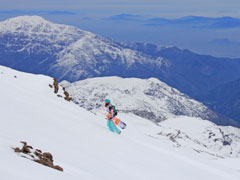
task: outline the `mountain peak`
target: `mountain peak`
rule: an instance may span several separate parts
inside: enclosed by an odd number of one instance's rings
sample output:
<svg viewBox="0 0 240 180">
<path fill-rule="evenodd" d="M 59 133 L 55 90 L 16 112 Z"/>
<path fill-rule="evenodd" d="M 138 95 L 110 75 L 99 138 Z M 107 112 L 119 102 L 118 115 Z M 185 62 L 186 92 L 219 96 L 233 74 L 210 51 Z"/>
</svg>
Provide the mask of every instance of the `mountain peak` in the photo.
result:
<svg viewBox="0 0 240 180">
<path fill-rule="evenodd" d="M 3 24 L 8 25 L 6 24 L 12 25 L 23 24 L 38 25 L 36 24 L 50 23 L 50 22 L 43 18 L 44 17 L 33 15 L 35 16 L 29 16 L 25 15 L 27 16 L 21 16 L 10 18 L 0 23 Z"/>
<path fill-rule="evenodd" d="M 56 24 L 49 21 L 40 16 L 19 16 L 17 17 L 11 18 L 6 20 L 2 22 L 0 22 L 0 32 L 8 32 L 27 33 L 34 33 L 49 34 L 47 33 L 53 34 L 57 34 L 66 32 L 69 33 L 74 33 L 74 34 L 79 32 L 83 33 L 83 31 L 74 27 L 66 25 Z"/>
<path fill-rule="evenodd" d="M 36 21 L 40 22 L 41 21 L 45 21 L 50 22 L 48 21 L 42 17 L 37 15 L 31 15 L 33 16 L 27 15 L 23 15 L 25 16 L 19 16 L 7 19 L 9 20 L 7 21 L 22 21 L 20 20 L 29 21 Z"/>
<path fill-rule="evenodd" d="M 35 27 L 40 27 L 38 28 L 42 30 L 41 31 L 47 27 L 49 28 L 54 25 L 54 24 L 50 22 L 39 16 L 20 16 L 12 18 L 6 20 L 2 22 L 0 22 L 1 31 L 3 32 L 10 31 L 10 32 L 12 31 L 16 32 L 15 31 L 21 32 L 23 31 L 27 32 L 32 31 L 36 31 Z"/>
<path fill-rule="evenodd" d="M 56 46 L 57 46 L 58 49 L 62 50 L 61 46 L 64 45 L 68 45 L 76 41 L 86 34 L 88 34 L 88 32 L 82 30 L 72 26 L 57 24 L 49 21 L 40 16 L 17 16 L 19 17 L 10 18 L 2 22 L 0 22 L 0 35 L 5 36 L 9 36 L 11 33 L 11 36 L 15 39 L 19 39 L 26 38 L 24 41 L 25 43 L 28 42 L 28 47 L 32 46 L 38 46 L 40 41 L 49 42 L 46 44 L 46 48 Z M 25 47 L 21 47 L 17 50 L 22 50 L 26 49 Z M 37 38 L 38 42 L 34 44 Z M 60 45 L 55 43 L 60 42 Z M 49 44 L 52 44 L 52 46 L 49 46 Z M 33 50 L 29 50 L 29 52 L 32 51 Z M 19 46 L 19 43 L 16 45 Z M 35 48 L 31 48 L 29 49 L 33 49 Z M 43 49 L 43 47 L 40 48 Z"/>
</svg>

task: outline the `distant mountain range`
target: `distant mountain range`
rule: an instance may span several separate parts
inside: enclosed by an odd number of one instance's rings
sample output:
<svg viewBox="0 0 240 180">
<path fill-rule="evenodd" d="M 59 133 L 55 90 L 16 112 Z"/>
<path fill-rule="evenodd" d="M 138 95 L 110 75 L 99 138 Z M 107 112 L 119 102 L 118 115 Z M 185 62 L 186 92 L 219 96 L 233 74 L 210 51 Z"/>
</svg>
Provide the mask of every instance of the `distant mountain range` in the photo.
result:
<svg viewBox="0 0 240 180">
<path fill-rule="evenodd" d="M 192 16 L 177 18 L 150 17 L 133 14 L 119 14 L 108 17 L 100 22 L 107 27 L 98 29 L 103 30 L 99 32 L 96 30 L 95 32 L 104 36 L 119 40 L 120 41 L 145 42 L 149 43 L 167 45 L 175 45 L 180 48 L 190 50 L 199 54 L 210 55 L 218 57 L 224 57 L 239 58 L 240 56 L 239 46 L 240 40 L 239 35 L 240 23 L 240 19 L 235 17 L 212 17 Z M 225 42 L 227 38 L 229 42 Z"/>
<path fill-rule="evenodd" d="M 145 43 L 121 43 L 125 48 L 129 48 L 155 57 L 162 57 L 168 61 L 169 66 L 165 72 L 165 76 L 157 77 L 169 85 L 176 88 L 192 97 L 197 98 L 205 94 L 210 90 L 215 88 L 217 86 L 223 84 L 231 79 L 236 80 L 240 75 L 240 59 L 220 58 L 216 58 L 211 56 L 201 55 L 192 52 L 188 50 L 182 50 L 176 47 L 166 47 L 158 46 L 153 44 Z"/>
<path fill-rule="evenodd" d="M 163 58 L 159 57 L 155 58 L 137 51 L 125 48 L 115 42 L 85 31 L 80 30 L 74 27 L 54 24 L 38 16 L 24 16 L 10 19 L 0 23 L 0 41 L 1 47 L 0 52 L 1 56 L 0 63 L 3 65 L 12 67 L 23 71 L 35 73 L 44 73 L 55 77 L 59 80 L 63 80 L 74 81 L 90 77 L 113 75 L 135 76 L 137 74 L 143 77 L 150 72 L 147 71 L 145 73 L 142 69 L 150 67 L 151 71 L 154 63 L 154 72 L 159 72 L 160 67 L 166 67 L 167 63 Z"/>
<path fill-rule="evenodd" d="M 210 90 L 220 85 L 240 78 L 240 59 L 220 58 L 209 56 L 198 55 L 187 50 L 181 50 L 175 47 L 156 46 L 152 44 L 134 43 L 126 43 L 118 42 L 104 38 L 89 32 L 83 31 L 77 28 L 70 26 L 54 24 L 38 16 L 23 16 L 6 20 L 0 23 L 0 64 L 6 66 L 14 68 L 25 72 L 46 74 L 57 78 L 59 81 L 66 80 L 71 82 L 92 77 L 115 76 L 125 77 L 148 78 L 155 77 L 186 94 L 193 98 L 201 97 L 206 94 Z"/>
<path fill-rule="evenodd" d="M 240 27 L 240 19 L 231 17 L 212 18 L 206 17 L 190 16 L 186 16 L 188 17 L 185 17 L 177 19 L 166 19 L 158 18 L 150 19 L 148 24 L 146 25 L 152 25 L 156 26 L 156 25 L 160 26 L 168 24 L 169 25 L 177 25 L 181 24 L 183 26 L 189 26 L 193 28 L 201 28 L 218 29 L 231 28 Z"/>
<path fill-rule="evenodd" d="M 148 26 L 176 26 L 186 27 L 197 28 L 218 29 L 233 28 L 240 27 L 240 20 L 239 18 L 229 17 L 218 17 L 214 18 L 210 17 L 194 16 L 187 16 L 180 18 L 171 19 L 163 18 L 147 18 L 143 16 L 128 14 L 118 14 L 120 15 L 116 15 L 105 18 L 106 20 L 119 21 L 139 21 L 144 24 Z"/>
</svg>

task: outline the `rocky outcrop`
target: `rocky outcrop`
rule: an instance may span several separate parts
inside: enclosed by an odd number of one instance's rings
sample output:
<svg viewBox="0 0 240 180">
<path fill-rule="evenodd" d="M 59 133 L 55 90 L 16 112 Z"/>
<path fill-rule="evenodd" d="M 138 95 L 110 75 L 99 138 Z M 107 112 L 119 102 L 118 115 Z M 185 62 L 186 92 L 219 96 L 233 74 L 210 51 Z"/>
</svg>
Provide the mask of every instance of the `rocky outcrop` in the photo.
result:
<svg viewBox="0 0 240 180">
<path fill-rule="evenodd" d="M 64 99 L 68 101 L 72 101 L 72 99 L 69 94 L 63 86 L 64 95 L 65 95 Z"/>
<path fill-rule="evenodd" d="M 52 168 L 61 171 L 63 171 L 63 168 L 58 165 L 54 165 L 53 162 L 53 156 L 50 152 L 46 152 L 42 153 L 42 151 L 38 149 L 36 149 L 34 150 L 32 146 L 27 145 L 27 142 L 23 141 L 20 142 L 24 145 L 23 146 L 21 149 L 19 147 L 13 148 L 15 152 L 20 154 L 21 156 L 34 161 L 41 164 Z"/>
<path fill-rule="evenodd" d="M 57 94 L 59 89 L 58 82 L 56 78 L 54 78 L 53 86 L 54 88 L 54 93 L 56 93 Z"/>
<path fill-rule="evenodd" d="M 53 78 L 53 84 L 49 84 L 49 87 L 54 89 L 54 93 L 57 94 L 58 97 L 63 98 L 63 96 L 65 100 L 70 102 L 71 100 L 72 102 L 72 99 L 67 91 L 66 91 L 65 87 L 62 87 L 62 89 L 63 93 L 61 93 L 59 89 L 60 89 L 59 86 L 59 84 L 56 78 Z"/>
</svg>

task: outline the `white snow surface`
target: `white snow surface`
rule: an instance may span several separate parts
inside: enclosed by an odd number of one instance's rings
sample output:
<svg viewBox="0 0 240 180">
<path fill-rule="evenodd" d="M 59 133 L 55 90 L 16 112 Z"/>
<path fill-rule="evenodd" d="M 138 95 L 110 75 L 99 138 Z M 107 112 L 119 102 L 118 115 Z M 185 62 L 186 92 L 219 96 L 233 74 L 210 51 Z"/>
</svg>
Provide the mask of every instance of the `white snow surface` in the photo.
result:
<svg viewBox="0 0 240 180">
<path fill-rule="evenodd" d="M 190 98 L 176 89 L 169 86 L 165 83 L 155 78 L 144 79 L 134 78 L 108 77 L 100 77 L 96 78 L 92 78 L 72 83 L 62 83 L 67 89 L 76 103 L 80 106 L 85 108 L 89 110 L 95 110 L 102 106 L 102 102 L 107 98 L 111 100 L 114 105 L 115 105 L 119 111 L 127 112 L 131 112 L 141 116 L 142 117 L 147 117 L 148 119 L 158 121 L 179 115 L 184 115 L 193 117 L 197 117 L 208 118 L 212 115 L 206 106 L 201 103 Z"/>
<path fill-rule="evenodd" d="M 240 176 L 240 171 L 239 166 L 240 160 L 237 158 L 228 159 L 228 158 L 223 159 L 204 153 L 198 153 L 191 148 L 187 147 L 183 148 L 177 148 L 168 140 L 162 136 L 157 134 L 163 130 L 165 126 L 170 128 L 175 126 L 199 136 L 193 129 L 197 127 L 202 128 L 206 126 L 211 126 L 211 123 L 199 119 L 182 117 L 169 119 L 161 127 L 151 122 L 131 114 L 122 114 L 118 116 L 127 123 L 128 127 L 119 135 L 111 133 L 107 128 L 105 117 L 98 112 L 96 115 L 83 109 L 71 102 L 67 102 L 62 98 L 57 97 L 49 86 L 53 82 L 52 78 L 41 75 L 33 75 L 20 72 L 1 66 L 0 67 L 0 82 L 1 86 L 0 91 L 1 96 L 0 107 L 0 179 L 7 180 L 51 180 L 55 179 L 62 180 L 77 180 L 81 179 L 92 180 L 108 180 L 112 179 L 121 180 L 125 179 L 134 180 L 157 180 L 161 179 L 168 180 L 239 180 Z M 64 168 L 63 172 L 58 171 L 21 157 L 10 148 L 18 146 L 20 140 L 24 140 L 34 147 L 52 153 L 54 158 L 54 163 Z M 239 133 L 239 128 L 234 130 Z M 153 137 L 158 135 L 160 138 Z M 62 94 L 62 90 L 58 93 Z"/>
<path fill-rule="evenodd" d="M 83 36 L 91 34 L 90 32 L 84 31 L 72 26 L 57 24 L 50 22 L 39 16 L 20 16 L 18 17 L 10 18 L 4 21 L 0 22 L 0 36 L 10 35 L 14 37 L 14 41 L 7 44 L 1 44 L 9 48 L 17 46 L 18 52 L 27 51 L 29 54 L 33 52 L 39 51 L 40 54 L 41 52 L 48 53 L 57 53 L 66 47 L 75 42 Z"/>
<path fill-rule="evenodd" d="M 3 33 L 9 32 L 10 33 L 23 33 L 27 35 L 34 34 L 59 35 L 57 36 L 62 38 L 67 39 L 66 35 L 79 35 L 77 34 L 81 32 L 81 33 L 90 34 L 90 32 L 84 31 L 72 26 L 57 24 L 51 22 L 39 16 L 17 16 L 19 17 L 10 18 L 4 21 L 0 22 L 0 28 L 1 26 L 0 32 Z M 64 35 L 66 36 L 64 38 L 63 34 Z"/>
<path fill-rule="evenodd" d="M 113 41 L 99 36 L 94 34 L 89 33 L 80 38 L 79 40 L 73 43 L 58 53 L 57 58 L 57 62 L 50 69 L 56 69 L 56 72 L 60 71 L 61 75 L 59 79 L 63 79 L 69 74 L 71 74 L 73 80 L 96 76 L 101 76 L 110 69 L 114 67 L 110 66 L 113 64 L 120 64 L 126 66 L 126 69 L 130 68 L 136 64 L 144 64 L 148 65 L 153 64 L 157 67 L 168 66 L 169 64 L 165 59 L 161 57 L 155 58 L 137 51 L 126 48 L 124 48 L 118 44 Z"/>
<path fill-rule="evenodd" d="M 157 61 L 159 66 L 161 66 L 162 60 L 164 58 L 152 59 L 150 56 L 144 55 L 136 51 L 129 49 L 123 48 L 119 46 L 114 42 L 110 40 L 106 39 L 94 34 L 88 34 L 83 37 L 59 53 L 58 58 L 58 64 L 55 66 L 73 66 L 80 62 L 81 63 L 89 63 L 91 67 L 92 66 L 96 66 L 99 60 L 98 61 L 96 57 L 102 57 L 106 56 L 106 54 L 114 60 L 117 61 L 118 57 L 120 59 L 121 63 L 125 63 L 128 66 L 130 66 L 136 62 L 143 63 L 151 62 L 153 63 Z M 112 62 L 105 57 L 104 63 L 109 64 Z M 72 61 L 76 61 L 73 64 Z"/>
</svg>

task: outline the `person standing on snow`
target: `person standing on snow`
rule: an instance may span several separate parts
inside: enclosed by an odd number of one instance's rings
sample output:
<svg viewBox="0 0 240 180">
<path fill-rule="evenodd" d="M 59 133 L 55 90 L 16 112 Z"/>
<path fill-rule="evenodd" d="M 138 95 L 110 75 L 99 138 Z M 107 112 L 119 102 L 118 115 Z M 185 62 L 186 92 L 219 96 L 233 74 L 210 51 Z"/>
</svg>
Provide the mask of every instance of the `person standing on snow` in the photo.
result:
<svg viewBox="0 0 240 180">
<path fill-rule="evenodd" d="M 107 108 L 107 112 L 108 112 L 106 119 L 107 119 L 107 125 L 110 131 L 115 132 L 118 134 L 122 133 L 121 132 L 116 126 L 116 125 L 114 124 L 118 124 L 120 121 L 120 120 L 116 118 L 117 112 L 117 111 L 114 105 L 112 105 L 110 100 L 108 99 L 106 99 L 105 102 L 105 108 Z M 115 120 L 115 123 L 114 122 L 113 120 Z"/>
</svg>

